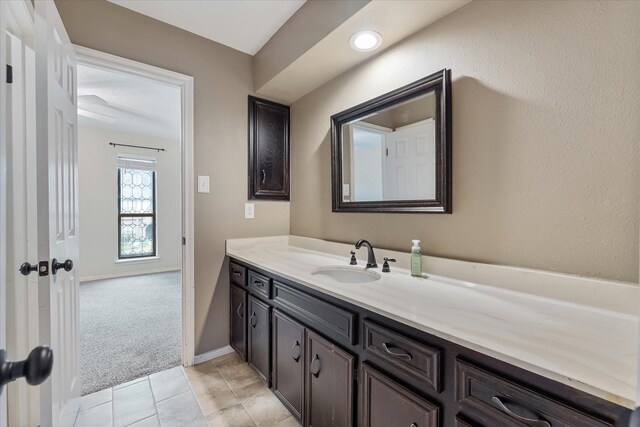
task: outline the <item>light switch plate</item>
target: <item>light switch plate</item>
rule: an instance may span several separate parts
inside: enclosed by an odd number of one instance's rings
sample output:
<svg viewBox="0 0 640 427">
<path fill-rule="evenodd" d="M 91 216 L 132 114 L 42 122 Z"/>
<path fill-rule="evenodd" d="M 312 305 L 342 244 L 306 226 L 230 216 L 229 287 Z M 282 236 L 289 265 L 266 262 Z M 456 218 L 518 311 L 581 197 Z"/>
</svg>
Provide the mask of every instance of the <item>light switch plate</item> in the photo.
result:
<svg viewBox="0 0 640 427">
<path fill-rule="evenodd" d="M 208 176 L 198 176 L 198 184 L 197 189 L 198 193 L 209 193 L 210 191 L 210 185 L 209 187 L 210 181 L 210 177 Z"/>
<path fill-rule="evenodd" d="M 252 203 L 245 203 L 245 219 L 254 219 L 255 215 L 255 205 Z"/>
</svg>

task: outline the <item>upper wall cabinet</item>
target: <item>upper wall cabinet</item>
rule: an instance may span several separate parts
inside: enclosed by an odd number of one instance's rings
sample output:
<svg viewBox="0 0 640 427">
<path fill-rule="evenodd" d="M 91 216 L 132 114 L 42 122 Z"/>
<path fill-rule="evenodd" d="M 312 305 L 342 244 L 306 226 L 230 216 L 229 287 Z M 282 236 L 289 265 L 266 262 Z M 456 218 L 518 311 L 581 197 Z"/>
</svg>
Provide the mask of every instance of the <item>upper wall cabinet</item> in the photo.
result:
<svg viewBox="0 0 640 427">
<path fill-rule="evenodd" d="M 443 70 L 415 82 L 334 115 L 331 119 L 332 131 L 333 212 L 451 213 L 451 109 L 450 70 Z"/>
<path fill-rule="evenodd" d="M 288 106 L 249 96 L 248 102 L 249 106 L 249 172 L 248 199 L 279 200 L 289 200 L 289 130 L 290 110 Z"/>
</svg>

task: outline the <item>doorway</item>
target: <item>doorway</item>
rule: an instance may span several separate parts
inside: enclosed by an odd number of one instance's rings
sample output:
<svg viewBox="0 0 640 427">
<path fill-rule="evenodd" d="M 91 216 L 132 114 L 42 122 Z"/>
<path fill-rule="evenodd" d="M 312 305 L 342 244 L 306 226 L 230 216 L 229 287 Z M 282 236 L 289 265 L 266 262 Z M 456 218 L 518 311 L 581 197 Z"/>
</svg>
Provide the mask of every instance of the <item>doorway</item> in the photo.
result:
<svg viewBox="0 0 640 427">
<path fill-rule="evenodd" d="M 191 115 L 193 78 L 85 48 L 75 47 L 78 58 L 78 144 L 80 219 L 81 226 L 80 283 L 80 361 L 83 395 L 124 383 L 178 365 L 190 366 L 193 362 L 193 272 L 192 209 L 193 191 L 191 187 L 192 151 Z"/>
</svg>

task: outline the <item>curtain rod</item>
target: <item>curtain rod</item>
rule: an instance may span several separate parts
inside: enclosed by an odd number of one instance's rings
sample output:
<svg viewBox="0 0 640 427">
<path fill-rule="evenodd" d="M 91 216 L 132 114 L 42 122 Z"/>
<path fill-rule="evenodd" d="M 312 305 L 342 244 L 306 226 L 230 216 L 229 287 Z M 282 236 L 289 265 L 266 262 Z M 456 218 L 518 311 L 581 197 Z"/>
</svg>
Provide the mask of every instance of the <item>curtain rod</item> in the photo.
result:
<svg viewBox="0 0 640 427">
<path fill-rule="evenodd" d="M 167 151 L 163 148 L 151 147 L 140 146 L 134 145 L 124 144 L 109 142 L 109 146 L 110 145 L 114 147 L 119 146 L 135 148 L 146 149 L 151 150 L 155 150 L 159 152 L 162 151 Z"/>
</svg>

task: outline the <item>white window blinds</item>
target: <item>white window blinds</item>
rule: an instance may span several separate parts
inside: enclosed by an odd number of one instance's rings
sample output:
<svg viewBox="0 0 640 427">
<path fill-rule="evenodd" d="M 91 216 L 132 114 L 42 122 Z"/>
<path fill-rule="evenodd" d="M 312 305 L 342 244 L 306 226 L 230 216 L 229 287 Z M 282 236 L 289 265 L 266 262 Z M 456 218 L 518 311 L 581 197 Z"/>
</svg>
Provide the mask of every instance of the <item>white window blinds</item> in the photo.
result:
<svg viewBox="0 0 640 427">
<path fill-rule="evenodd" d="M 157 161 L 155 158 L 143 157 L 136 157 L 124 155 L 117 155 L 117 168 L 151 171 L 156 171 Z"/>
</svg>

